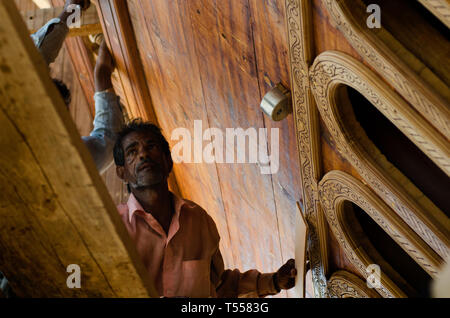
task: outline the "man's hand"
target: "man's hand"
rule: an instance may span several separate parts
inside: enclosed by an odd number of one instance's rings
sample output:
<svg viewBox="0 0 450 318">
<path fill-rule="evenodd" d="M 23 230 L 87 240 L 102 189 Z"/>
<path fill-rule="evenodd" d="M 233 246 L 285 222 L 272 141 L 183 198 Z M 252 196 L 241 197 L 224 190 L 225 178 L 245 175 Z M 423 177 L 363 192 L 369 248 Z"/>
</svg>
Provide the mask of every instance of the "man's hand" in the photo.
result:
<svg viewBox="0 0 450 318">
<path fill-rule="evenodd" d="M 112 87 L 111 79 L 111 75 L 114 70 L 114 62 L 112 57 L 106 44 L 105 40 L 103 40 L 100 46 L 95 68 L 94 72 L 95 80 L 95 86 L 96 92 L 103 91 Z"/>
<path fill-rule="evenodd" d="M 276 288 L 277 286 L 277 289 L 289 289 L 295 286 L 295 278 L 297 274 L 297 271 L 295 267 L 295 261 L 294 259 L 290 259 L 275 273 L 274 278 L 274 283 Z"/>
</svg>

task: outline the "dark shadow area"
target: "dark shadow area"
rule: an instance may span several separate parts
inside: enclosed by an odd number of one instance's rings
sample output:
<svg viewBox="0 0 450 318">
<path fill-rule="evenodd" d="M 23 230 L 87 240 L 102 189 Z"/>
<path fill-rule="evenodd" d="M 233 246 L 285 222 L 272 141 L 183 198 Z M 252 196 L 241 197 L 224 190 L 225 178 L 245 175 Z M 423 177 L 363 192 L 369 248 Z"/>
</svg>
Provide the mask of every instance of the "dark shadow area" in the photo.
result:
<svg viewBox="0 0 450 318">
<path fill-rule="evenodd" d="M 450 30 L 432 13 L 416 0 L 362 0 L 367 7 L 370 4 L 379 4 L 381 11 L 381 25 L 401 43 L 406 48 L 411 52 L 447 85 L 450 85 Z"/>
<path fill-rule="evenodd" d="M 392 164 L 399 170 L 421 191 L 440 209 L 445 213 L 447 217 L 450 217 L 450 197 L 449 193 L 450 185 L 450 181 L 446 174 L 432 161 L 389 120 L 361 94 L 352 88 L 347 87 L 348 98 L 351 102 L 356 119 L 364 130 L 368 137 L 385 157 Z"/>
<path fill-rule="evenodd" d="M 358 206 L 348 201 L 344 202 L 344 219 L 346 223 L 346 227 L 352 231 L 351 235 L 358 244 L 359 248 L 365 251 L 374 262 L 381 267 L 382 272 L 386 273 L 392 281 L 406 293 L 408 297 L 430 297 L 430 292 L 429 288 L 432 278 L 380 227 L 367 213 Z"/>
</svg>

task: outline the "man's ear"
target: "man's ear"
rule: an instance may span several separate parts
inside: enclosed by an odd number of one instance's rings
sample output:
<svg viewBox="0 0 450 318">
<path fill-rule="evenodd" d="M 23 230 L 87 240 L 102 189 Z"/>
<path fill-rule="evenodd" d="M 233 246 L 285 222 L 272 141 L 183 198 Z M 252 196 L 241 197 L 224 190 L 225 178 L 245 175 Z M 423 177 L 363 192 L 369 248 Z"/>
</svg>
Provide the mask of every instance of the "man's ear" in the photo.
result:
<svg viewBox="0 0 450 318">
<path fill-rule="evenodd" d="M 124 166 L 116 166 L 116 173 L 119 178 L 124 181 L 125 181 L 124 178 L 125 171 Z"/>
</svg>

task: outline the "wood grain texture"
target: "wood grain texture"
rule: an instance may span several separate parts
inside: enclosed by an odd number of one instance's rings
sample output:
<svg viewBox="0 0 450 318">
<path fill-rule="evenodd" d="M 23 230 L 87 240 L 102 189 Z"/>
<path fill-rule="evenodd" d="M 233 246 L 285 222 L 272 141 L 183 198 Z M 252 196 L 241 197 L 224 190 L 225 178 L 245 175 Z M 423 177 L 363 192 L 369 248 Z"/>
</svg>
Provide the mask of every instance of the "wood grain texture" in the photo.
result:
<svg viewBox="0 0 450 318">
<path fill-rule="evenodd" d="M 284 1 L 274 0 L 249 0 L 253 35 L 260 99 L 273 87 L 280 82 L 287 87 L 291 87 L 287 37 Z M 280 132 L 280 171 L 272 176 L 272 182 L 278 218 L 282 258 L 285 262 L 292 257 L 295 217 L 296 201 L 302 201 L 301 179 L 297 152 L 294 116 L 288 116 L 284 121 L 275 122 L 265 115 L 262 120 L 267 129 L 278 128 Z M 272 142 L 269 138 L 269 150 Z"/>
<path fill-rule="evenodd" d="M 262 176 L 257 165 L 223 164 L 176 164 L 174 169 L 183 195 L 204 207 L 214 217 L 222 238 L 222 250 L 226 263 L 242 270 L 254 268 L 264 271 L 275 271 L 283 261 L 293 256 L 295 201 L 301 199 L 296 157 L 292 119 L 276 125 L 267 122 L 259 109 L 260 100 L 272 84 L 279 81 L 289 84 L 289 75 L 287 67 L 283 6 L 283 1 L 231 1 L 180 1 L 176 2 L 131 0 L 128 4 L 141 58 L 158 119 L 165 132 L 170 133 L 174 128 L 187 127 L 193 134 L 193 120 L 202 120 L 204 130 L 211 127 L 224 128 L 280 128 L 280 172 L 273 176 Z M 177 141 L 170 141 L 172 146 Z"/>
<path fill-rule="evenodd" d="M 260 99 L 250 20 L 250 14 L 247 1 L 240 0 L 231 2 L 221 1 L 214 2 L 204 1 L 193 1 L 189 2 L 197 55 L 199 60 L 200 74 L 210 127 L 217 127 L 223 131 L 230 127 L 240 127 L 245 130 L 251 127 L 264 128 L 263 115 L 259 108 Z M 224 205 L 227 215 L 232 247 L 240 262 L 238 267 L 244 269 L 257 268 L 263 271 L 274 271 L 282 263 L 276 210 L 271 175 L 261 175 L 259 166 L 255 164 L 216 164 Z M 212 21 L 203 17 L 214 12 L 216 17 Z"/>
<path fill-rule="evenodd" d="M 180 5 L 172 2 L 158 1 L 146 2 L 130 1 L 129 6 L 131 19 L 134 27 L 140 54 L 150 91 L 156 106 L 155 111 L 161 126 L 167 137 L 171 146 L 176 142 L 170 138 L 173 130 L 179 127 L 185 127 L 193 134 L 193 120 L 202 120 L 204 130 L 209 128 L 200 79 L 198 63 L 196 56 L 189 16 L 185 2 Z M 233 259 L 225 213 L 215 166 L 198 164 L 181 163 L 174 165 L 174 171 L 177 178 L 182 196 L 199 204 L 211 215 L 216 222 L 221 238 L 221 250 L 226 264 L 233 264 Z M 172 19 L 176 23 L 167 24 L 168 19 Z"/>
<path fill-rule="evenodd" d="M 1 148 L 9 150 L 0 152 L 2 190 L 0 200 L 2 217 L 0 266 L 10 281 L 13 289 L 18 296 L 64 296 L 68 297 L 105 296 L 129 296 L 144 297 L 156 294 L 145 274 L 145 270 L 112 202 L 95 168 L 95 164 L 82 143 L 75 126 L 48 75 L 47 67 L 34 46 L 16 8 L 12 2 L 0 2 L 0 17 L 2 24 L 0 39 L 1 72 L 6 76 L 1 77 L 0 94 L 3 101 L 0 114 L 0 140 Z M 69 289 L 66 285 L 66 267 L 70 264 L 80 264 L 82 274 L 82 289 Z"/>
</svg>

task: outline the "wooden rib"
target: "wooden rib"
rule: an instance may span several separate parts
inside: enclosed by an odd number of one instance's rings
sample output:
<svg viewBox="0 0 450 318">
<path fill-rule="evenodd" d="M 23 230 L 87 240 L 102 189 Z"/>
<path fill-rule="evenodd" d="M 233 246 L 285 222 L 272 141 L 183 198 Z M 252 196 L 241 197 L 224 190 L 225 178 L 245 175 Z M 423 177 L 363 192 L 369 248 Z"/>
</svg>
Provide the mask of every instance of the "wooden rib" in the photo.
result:
<svg viewBox="0 0 450 318">
<path fill-rule="evenodd" d="M 309 83 L 309 68 L 313 59 L 313 48 L 311 6 L 311 0 L 286 0 L 286 15 L 289 44 L 289 52 L 291 68 L 291 79 L 294 113 L 298 151 L 301 170 L 303 195 L 306 219 L 310 230 L 309 247 L 312 273 L 316 297 L 327 297 L 326 273 L 328 269 L 327 232 L 327 225 L 320 207 L 317 190 L 317 186 L 322 174 L 320 146 L 319 116 Z"/>
<path fill-rule="evenodd" d="M 322 0 L 337 28 L 342 32 L 349 42 L 360 54 L 362 58 L 366 61 L 415 108 L 424 117 L 442 134 L 448 139 L 450 138 L 450 110 L 447 99 L 439 94 L 447 95 L 448 87 L 437 78 L 429 69 L 420 76 L 412 68 L 425 69 L 425 65 L 421 65 L 420 61 L 405 48 L 390 34 L 383 28 L 372 33 L 361 21 L 365 21 L 364 4 L 360 1 L 336 0 Z M 414 68 L 407 60 L 413 60 Z M 357 19 L 354 14 L 358 14 Z M 423 75 L 427 73 L 427 78 Z M 392 52 L 401 52 L 396 54 Z"/>
<path fill-rule="evenodd" d="M 449 252 L 449 241 L 448 236 L 450 225 L 449 219 L 425 196 L 400 173 L 396 172 L 395 167 L 389 166 L 387 160 L 382 166 L 376 159 L 385 161 L 384 156 L 376 155 L 376 147 L 372 148 L 372 153 L 366 152 L 354 138 L 350 138 L 337 109 L 336 94 L 338 85 L 350 86 L 358 91 L 394 124 L 431 159 L 445 171 L 449 171 L 448 142 L 419 115 L 394 91 L 372 71 L 355 59 L 343 53 L 336 51 L 325 51 L 318 56 L 310 70 L 312 89 L 321 115 L 336 144 L 336 148 L 357 170 L 361 176 L 385 201 L 389 203 L 398 214 L 444 259 Z"/>
<path fill-rule="evenodd" d="M 87 150 L 82 143 L 75 126 L 57 90 L 50 79 L 47 67 L 32 43 L 27 30 L 13 2 L 0 1 L 0 18 L 2 25 L 0 32 L 0 73 L 0 96 L 3 101 L 0 106 L 0 178 L 2 189 L 0 193 L 0 268 L 8 278 L 14 291 L 18 296 L 39 297 L 86 297 L 90 296 L 105 297 L 145 297 L 157 295 L 133 244 Z M 81 268 L 81 289 L 69 289 L 66 284 L 67 276 L 66 269 L 69 264 L 78 264 Z"/>
</svg>

